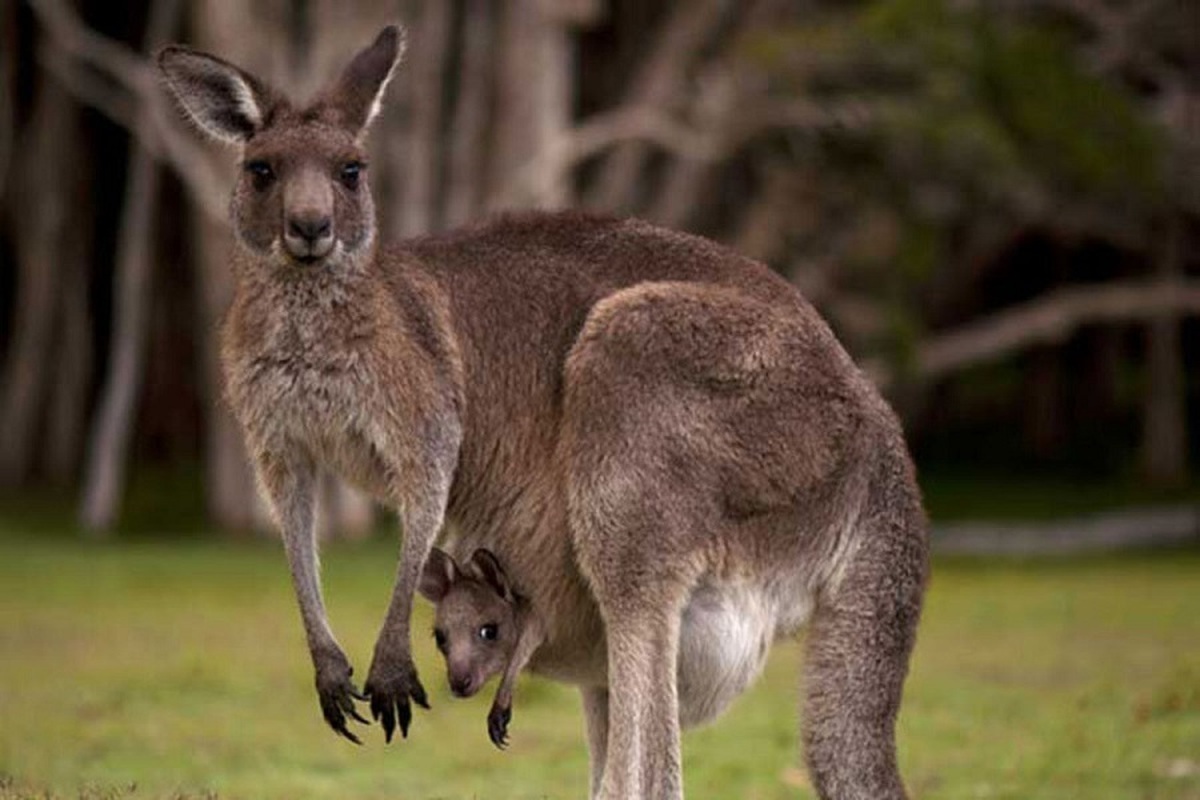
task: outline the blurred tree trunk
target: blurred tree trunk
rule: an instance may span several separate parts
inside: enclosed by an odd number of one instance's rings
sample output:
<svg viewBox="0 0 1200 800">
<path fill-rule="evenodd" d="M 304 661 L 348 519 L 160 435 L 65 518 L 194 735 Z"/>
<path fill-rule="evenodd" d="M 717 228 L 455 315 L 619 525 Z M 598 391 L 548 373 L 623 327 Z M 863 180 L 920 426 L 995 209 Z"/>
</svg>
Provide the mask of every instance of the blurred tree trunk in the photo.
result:
<svg viewBox="0 0 1200 800">
<path fill-rule="evenodd" d="M 1147 384 L 1145 392 L 1144 421 L 1142 444 L 1142 468 L 1146 478 L 1158 485 L 1179 485 L 1187 479 L 1187 437 L 1186 392 L 1181 334 L 1182 319 L 1177 312 L 1163 311 L 1147 325 Z M 1163 240 L 1157 271 L 1159 279 L 1168 284 L 1179 281 L 1183 276 L 1182 249 L 1183 223 L 1178 213 L 1172 213 Z"/>
<path fill-rule="evenodd" d="M 724 0 L 696 0 L 676 3 L 665 21 L 652 49 L 633 78 L 622 101 L 624 105 L 649 107 L 661 110 L 669 107 L 678 100 L 690 69 L 699 51 L 710 41 L 728 5 Z M 588 203 L 594 208 L 617 211 L 634 211 L 640 206 L 639 191 L 645 165 L 651 153 L 651 147 L 643 142 L 628 142 L 619 146 L 605 159 L 594 187 L 589 194 Z"/>
<path fill-rule="evenodd" d="M 402 161 L 403 182 L 399 205 L 398 233 L 402 236 L 413 236 L 436 230 L 440 223 L 437 191 L 440 177 L 443 107 L 447 54 L 451 29 L 451 3 L 440 0 L 426 0 L 408 38 L 408 61 L 402 79 L 408 82 L 408 129 Z"/>
<path fill-rule="evenodd" d="M 206 414 L 204 444 L 204 480 L 207 513 L 210 519 L 222 529 L 237 531 L 266 528 L 268 518 L 264 504 L 259 502 L 255 482 L 245 449 L 240 429 L 224 401 L 217 331 L 220 320 L 231 301 L 233 282 L 229 269 L 228 249 L 232 246 L 228 227 L 214 222 L 201 211 L 192 214 L 190 247 L 198 279 L 198 343 L 200 372 L 198 385 Z"/>
<path fill-rule="evenodd" d="M 54 368 L 47 390 L 49 394 L 45 415 L 45 435 L 40 460 L 45 475 L 53 484 L 65 485 L 76 476 L 88 409 L 92 361 L 93 321 L 88 301 L 95 215 L 89 203 L 72 203 L 67 212 L 69 218 L 64 227 L 72 233 L 59 243 L 61 261 L 55 312 L 52 352 L 47 357 Z M 0 50 L 7 50 L 0 60 L 6 70 L 14 69 L 17 34 L 15 12 L 7 11 L 0 20 Z M 71 196 L 85 197 L 93 190 L 91 166 L 76 155 L 68 163 Z M 12 174 L 8 156 L 13 130 L 0 133 L 0 195 L 4 193 L 6 175 Z M 1 92 L 0 106 L 16 103 L 15 87 L 10 84 L 11 74 L 6 74 Z M 72 146 L 80 150 L 85 146 L 81 119 L 74 129 Z M 15 108 L 11 106 L 1 111 L 9 124 L 15 124 Z"/>
<path fill-rule="evenodd" d="M 464 0 L 463 8 L 461 57 L 458 73 L 458 88 L 454 106 L 447 162 L 447 180 L 444 223 L 449 227 L 465 224 L 479 213 L 485 191 L 484 170 L 487 140 L 489 101 L 491 97 L 494 50 L 493 46 L 495 25 L 492 0 Z"/>
<path fill-rule="evenodd" d="M 412 121 L 411 107 L 413 103 L 415 87 L 407 77 L 412 58 L 413 32 L 407 25 L 419 15 L 421 3 L 426 0 L 395 0 L 392 8 L 406 26 L 406 51 L 394 77 L 388 88 L 388 100 L 384 104 L 369 140 L 372 151 L 370 179 L 376 207 L 377 221 L 383 241 L 400 237 L 406 225 L 401 197 L 406 190 L 407 177 L 404 173 L 407 162 L 408 143 Z"/>
<path fill-rule="evenodd" d="M 16 60 L 18 52 L 15 3 L 8 3 L 0 8 L 0 205 L 4 200 L 14 152 L 16 129 Z"/>
<path fill-rule="evenodd" d="M 17 269 L 13 332 L 0 389 L 0 485 L 19 485 L 34 469 L 49 385 L 58 294 L 64 275 L 78 272 L 65 266 L 72 252 L 63 246 L 80 233 L 69 228 L 72 215 L 70 203 L 78 172 L 78 109 L 62 87 L 44 71 L 40 71 L 31 120 L 23 133 L 19 147 L 22 157 L 14 170 L 12 194 L 22 200 L 13 206 L 13 231 Z"/>
<path fill-rule="evenodd" d="M 776 261 L 785 251 L 787 226 L 797 215 L 795 205 L 803 200 L 803 194 L 795 189 L 805 178 L 800 176 L 797 171 L 787 169 L 786 165 L 769 160 L 760 171 L 761 188 L 738 221 L 736 229 L 731 238 L 731 245 L 738 251 L 750 257 L 769 263 Z M 798 276 L 784 275 L 792 282 L 798 282 Z M 809 297 L 810 301 L 816 302 L 815 298 Z"/>
<path fill-rule="evenodd" d="M 1176 485 L 1184 483 L 1188 476 L 1187 390 L 1182 343 L 1182 316 L 1177 313 L 1162 313 L 1153 319 L 1147 329 L 1147 380 L 1141 450 L 1143 473 L 1148 480 L 1159 485 Z M 1200 211 L 1200 93 L 1192 79 L 1198 79 L 1197 62 L 1193 61 L 1190 70 L 1188 64 L 1178 65 L 1184 78 L 1174 81 L 1159 116 L 1172 135 L 1167 160 L 1167 182 L 1172 198 L 1157 256 L 1156 277 L 1166 286 L 1177 286 L 1185 277 L 1187 219 Z M 1200 7 L 1180 7 L 1191 55 L 1194 59 L 1200 42 Z"/>
<path fill-rule="evenodd" d="M 712 161 L 680 155 L 672 158 L 649 206 L 647 217 L 669 227 L 685 227 L 707 195 L 703 190 L 717 168 Z M 715 132 L 718 137 L 725 127 L 737 97 L 737 90 L 723 65 L 717 64 L 709 68 L 698 82 L 701 91 L 693 104 L 693 122 L 697 129 Z"/>
<path fill-rule="evenodd" d="M 52 361 L 55 367 L 56 380 L 49 408 L 44 458 L 45 475 L 56 485 L 67 485 L 76 476 L 85 437 L 91 380 L 93 321 L 88 299 L 89 276 L 87 266 L 91 253 L 91 215 L 84 209 L 75 208 L 72 215 L 78 220 L 75 235 L 63 243 L 64 261 L 56 330 L 55 354 Z"/>
<path fill-rule="evenodd" d="M 745 102 L 746 73 L 738 74 L 735 67 L 736 58 L 730 56 L 729 51 L 736 47 L 740 33 L 750 30 L 770 30 L 773 24 L 787 24 L 790 10 L 788 0 L 754 0 L 742 4 L 735 22 L 736 28 L 724 37 L 722 53 L 701 71 L 694 90 L 684 93 L 693 98 L 690 111 L 695 129 L 709 132 L 719 140 L 725 137 L 738 102 Z M 688 227 L 705 199 L 712 195 L 705 189 L 718 173 L 720 165 L 712 161 L 677 155 L 672 157 L 649 205 L 647 217 L 670 227 Z"/>
<path fill-rule="evenodd" d="M 355 541 L 364 539 L 371 533 L 375 519 L 375 508 L 365 495 L 327 472 L 319 481 L 315 520 L 316 535 L 323 540 L 341 539 Z"/>
<path fill-rule="evenodd" d="M 133 421 L 143 380 L 152 288 L 152 267 L 157 228 L 154 213 L 159 191 L 159 165 L 135 135 L 131 135 L 132 153 L 128 170 L 120 231 L 117 246 L 112 335 L 107 372 L 92 429 L 84 485 L 81 518 L 84 527 L 94 534 L 108 530 L 116 520 L 124 487 L 133 432 Z M 168 41 L 176 29 L 180 8 L 180 0 L 159 0 L 151 8 L 145 39 L 145 50 L 150 54 Z M 138 128 L 153 125 L 148 108 L 139 112 Z"/>
<path fill-rule="evenodd" d="M 488 209 L 499 210 L 508 187 L 519 180 L 525 166 L 565 134 L 571 125 L 573 44 L 564 20 L 550 0 L 514 0 L 504 6 L 501 22 L 499 64 L 491 173 L 492 179 Z M 570 205 L 572 196 L 570 176 L 552 168 L 530 177 L 530 207 L 555 208 Z"/>
</svg>

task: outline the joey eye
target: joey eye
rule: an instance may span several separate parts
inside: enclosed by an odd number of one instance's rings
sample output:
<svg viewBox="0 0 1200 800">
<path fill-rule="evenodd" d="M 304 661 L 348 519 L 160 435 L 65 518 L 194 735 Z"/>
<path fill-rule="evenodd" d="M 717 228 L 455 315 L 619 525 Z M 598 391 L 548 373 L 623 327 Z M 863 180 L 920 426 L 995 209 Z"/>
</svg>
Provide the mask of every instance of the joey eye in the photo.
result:
<svg viewBox="0 0 1200 800">
<path fill-rule="evenodd" d="M 498 628 L 496 624 L 489 623 L 482 626 L 479 630 L 478 634 L 481 639 L 491 642 L 496 640 L 498 636 Z"/>
<path fill-rule="evenodd" d="M 275 178 L 275 174 L 270 164 L 262 160 L 253 160 L 245 163 L 244 168 L 252 177 L 255 188 L 261 191 L 269 187 Z"/>
<path fill-rule="evenodd" d="M 434 635 L 435 643 L 439 651 L 444 654 L 446 651 L 447 641 L 445 633 L 440 629 L 435 629 L 433 633 Z"/>
<path fill-rule="evenodd" d="M 339 174 L 339 180 L 347 189 L 354 190 L 358 188 L 360 178 L 363 171 L 367 166 L 361 162 L 353 161 L 343 165 Z"/>
</svg>

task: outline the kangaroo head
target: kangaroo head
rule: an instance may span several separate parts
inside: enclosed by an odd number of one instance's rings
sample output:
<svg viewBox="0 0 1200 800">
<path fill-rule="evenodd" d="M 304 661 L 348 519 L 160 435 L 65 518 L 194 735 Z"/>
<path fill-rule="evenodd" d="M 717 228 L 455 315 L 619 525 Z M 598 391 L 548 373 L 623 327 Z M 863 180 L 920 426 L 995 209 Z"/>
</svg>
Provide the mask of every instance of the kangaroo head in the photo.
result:
<svg viewBox="0 0 1200 800">
<path fill-rule="evenodd" d="M 242 170 L 233 192 L 232 217 L 238 243 L 252 254 L 282 269 L 338 268 L 366 261 L 375 244 L 375 213 L 368 184 L 365 134 L 381 106 L 382 96 L 405 47 L 403 29 L 391 25 L 352 60 L 340 76 L 305 107 L 295 106 L 264 82 L 222 59 L 178 45 L 164 47 L 157 59 L 166 85 L 194 122 L 210 136 L 240 148 Z"/>
<path fill-rule="evenodd" d="M 508 580 L 496 557 L 489 550 L 477 549 L 466 564 L 460 567 L 450 555 L 434 547 L 427 562 L 419 584 L 420 593 L 436 605 L 434 633 L 438 649 L 446 659 L 450 687 L 455 696 L 471 697 L 494 675 L 503 671 L 511 656 L 519 635 L 515 597 Z"/>
</svg>

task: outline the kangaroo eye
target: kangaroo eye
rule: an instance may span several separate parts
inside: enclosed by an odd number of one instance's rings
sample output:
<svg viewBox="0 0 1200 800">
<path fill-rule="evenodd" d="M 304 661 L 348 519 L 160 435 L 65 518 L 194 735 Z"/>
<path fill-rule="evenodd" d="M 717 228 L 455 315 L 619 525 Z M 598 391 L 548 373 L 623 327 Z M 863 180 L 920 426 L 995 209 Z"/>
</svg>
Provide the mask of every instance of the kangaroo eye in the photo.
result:
<svg viewBox="0 0 1200 800">
<path fill-rule="evenodd" d="M 256 189 L 262 191 L 269 187 L 274 180 L 275 174 L 270 165 L 266 161 L 260 160 L 252 160 L 244 164 L 244 169 L 252 176 L 254 185 Z"/>
<path fill-rule="evenodd" d="M 358 188 L 360 177 L 366 165 L 361 162 L 354 161 L 348 163 L 343 166 L 340 172 L 339 178 L 342 183 L 347 189 L 354 190 Z"/>
<path fill-rule="evenodd" d="M 479 630 L 479 637 L 486 641 L 495 641 L 498 636 L 498 629 L 497 625 L 489 623 L 482 626 Z"/>
<path fill-rule="evenodd" d="M 446 651 L 447 640 L 444 632 L 440 629 L 434 629 L 434 635 L 435 643 L 439 651 L 444 654 Z"/>
</svg>

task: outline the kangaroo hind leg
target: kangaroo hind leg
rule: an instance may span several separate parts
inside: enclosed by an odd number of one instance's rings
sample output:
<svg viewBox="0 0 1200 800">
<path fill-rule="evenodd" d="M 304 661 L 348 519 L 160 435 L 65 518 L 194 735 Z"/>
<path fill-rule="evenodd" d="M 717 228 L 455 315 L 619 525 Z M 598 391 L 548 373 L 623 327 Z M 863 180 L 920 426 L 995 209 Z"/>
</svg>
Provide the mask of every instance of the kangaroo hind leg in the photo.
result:
<svg viewBox="0 0 1200 800">
<path fill-rule="evenodd" d="M 825 800 L 902 800 L 907 796 L 896 764 L 895 725 L 919 616 L 927 571 L 926 522 L 906 459 L 896 454 L 894 470 L 884 466 L 876 473 L 887 480 L 876 481 L 854 535 L 857 539 L 839 578 L 818 601 L 808 637 L 806 660 L 806 697 L 804 740 L 808 767 L 819 796 Z"/>
<path fill-rule="evenodd" d="M 666 542 L 679 542 L 668 516 L 639 502 L 605 514 L 585 510 L 575 515 L 576 556 L 592 589 L 605 624 L 607 651 L 607 726 L 603 768 L 597 795 L 602 800 L 682 800 L 682 791 L 677 664 L 683 609 L 695 581 L 690 558 L 665 558 L 658 552 Z"/>
<path fill-rule="evenodd" d="M 664 602 L 659 610 L 648 602 L 607 615 L 609 690 L 609 722 L 605 763 L 598 796 L 603 800 L 623 800 L 634 797 L 649 800 L 682 800 L 682 775 L 676 670 L 680 623 L 679 603 Z"/>
</svg>

